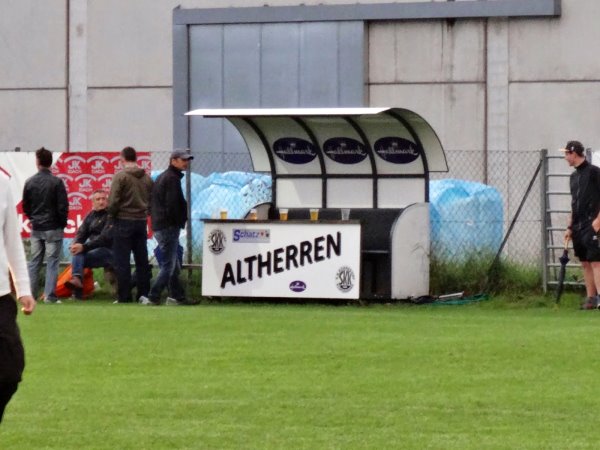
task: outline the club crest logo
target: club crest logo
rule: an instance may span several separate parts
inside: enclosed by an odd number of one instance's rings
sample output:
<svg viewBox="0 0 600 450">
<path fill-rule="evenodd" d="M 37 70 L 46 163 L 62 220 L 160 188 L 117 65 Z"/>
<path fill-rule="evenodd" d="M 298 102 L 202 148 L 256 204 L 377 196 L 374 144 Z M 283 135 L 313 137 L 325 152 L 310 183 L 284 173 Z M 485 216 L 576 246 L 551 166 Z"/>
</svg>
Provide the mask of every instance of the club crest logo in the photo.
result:
<svg viewBox="0 0 600 450">
<path fill-rule="evenodd" d="M 342 266 L 338 271 L 336 275 L 336 286 L 340 291 L 345 293 L 351 291 L 354 286 L 355 275 L 353 270 L 347 266 Z"/>
<path fill-rule="evenodd" d="M 208 242 L 209 250 L 214 254 L 219 254 L 223 252 L 225 248 L 226 240 L 226 235 L 220 230 L 218 229 L 211 232 L 208 237 Z"/>
</svg>

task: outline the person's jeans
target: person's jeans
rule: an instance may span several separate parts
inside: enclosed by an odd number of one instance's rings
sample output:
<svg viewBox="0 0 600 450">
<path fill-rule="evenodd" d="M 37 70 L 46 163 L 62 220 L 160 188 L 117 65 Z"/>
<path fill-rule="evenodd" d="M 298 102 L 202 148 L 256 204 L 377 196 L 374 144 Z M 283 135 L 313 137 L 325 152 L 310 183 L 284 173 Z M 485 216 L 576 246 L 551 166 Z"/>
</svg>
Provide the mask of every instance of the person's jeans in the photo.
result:
<svg viewBox="0 0 600 450">
<path fill-rule="evenodd" d="M 131 277 L 130 258 L 132 251 L 133 253 L 136 270 L 137 298 L 141 296 L 148 296 L 150 285 L 151 272 L 148 260 L 147 243 L 147 231 L 146 220 L 115 219 L 113 227 L 113 257 L 115 273 L 117 278 L 118 290 L 118 302 L 131 302 Z"/>
<path fill-rule="evenodd" d="M 113 265 L 113 257 L 112 250 L 106 247 L 99 247 L 89 251 L 80 253 L 73 256 L 71 264 L 72 266 L 72 276 L 78 276 L 82 281 L 84 268 L 93 268 L 104 267 Z"/>
<path fill-rule="evenodd" d="M 164 288 L 167 287 L 170 297 L 179 300 L 185 300 L 185 293 L 179 279 L 179 275 L 181 269 L 178 254 L 179 239 L 180 231 L 180 227 L 168 227 L 168 228 L 154 232 L 154 236 L 157 240 L 159 249 L 162 259 L 162 263 L 158 274 L 152 285 L 148 298 L 154 302 L 159 302 L 161 294 Z"/>
<path fill-rule="evenodd" d="M 44 291 L 44 297 L 49 300 L 53 301 L 57 299 L 55 291 L 58 274 L 60 256 L 62 251 L 63 229 L 57 229 L 45 231 L 33 230 L 30 237 L 31 249 L 31 258 L 28 267 L 32 293 L 36 299 L 38 291 L 37 284 L 40 269 L 42 265 L 45 254 L 47 263 Z"/>
<path fill-rule="evenodd" d="M 83 252 L 72 256 L 71 266 L 72 270 L 72 276 L 78 276 L 83 284 L 83 278 L 84 268 L 111 267 L 113 266 L 113 262 L 112 249 L 105 247 L 99 247 L 84 253 Z M 76 299 L 83 299 L 83 289 L 74 289 L 73 293 Z"/>
</svg>

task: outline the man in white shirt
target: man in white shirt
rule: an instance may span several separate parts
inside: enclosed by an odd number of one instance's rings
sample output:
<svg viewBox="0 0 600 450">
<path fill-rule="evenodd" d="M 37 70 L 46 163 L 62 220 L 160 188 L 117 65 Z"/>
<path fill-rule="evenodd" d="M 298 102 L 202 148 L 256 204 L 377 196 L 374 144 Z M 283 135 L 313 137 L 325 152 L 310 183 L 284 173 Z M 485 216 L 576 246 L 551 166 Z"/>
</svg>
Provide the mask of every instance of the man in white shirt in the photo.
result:
<svg viewBox="0 0 600 450">
<path fill-rule="evenodd" d="M 36 304 L 31 292 L 26 260 L 23 245 L 20 234 L 20 227 L 8 179 L 0 173 L 0 422 L 1 422 L 5 407 L 17 389 L 24 369 L 24 351 L 16 320 L 17 306 L 14 298 L 11 293 L 11 281 L 9 277 L 9 271 L 15 288 L 17 297 L 22 306 L 22 311 L 27 315 L 32 313 Z"/>
</svg>

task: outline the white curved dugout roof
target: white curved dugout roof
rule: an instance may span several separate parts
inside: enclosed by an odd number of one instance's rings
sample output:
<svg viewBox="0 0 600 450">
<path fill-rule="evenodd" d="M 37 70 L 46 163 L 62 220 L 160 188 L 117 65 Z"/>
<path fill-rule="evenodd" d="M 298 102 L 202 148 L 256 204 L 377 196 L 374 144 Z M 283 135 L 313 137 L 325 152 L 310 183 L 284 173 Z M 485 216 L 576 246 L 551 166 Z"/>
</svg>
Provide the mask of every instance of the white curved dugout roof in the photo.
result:
<svg viewBox="0 0 600 450">
<path fill-rule="evenodd" d="M 199 109 L 188 112 L 186 116 L 197 116 L 226 118 L 239 130 L 249 149 L 254 170 L 271 173 L 273 180 L 273 198 L 277 207 L 361 207 L 365 208 L 402 207 L 412 203 L 428 201 L 429 172 L 446 172 L 448 168 L 443 147 L 433 128 L 419 115 L 406 109 L 393 108 L 285 108 L 281 109 Z"/>
</svg>

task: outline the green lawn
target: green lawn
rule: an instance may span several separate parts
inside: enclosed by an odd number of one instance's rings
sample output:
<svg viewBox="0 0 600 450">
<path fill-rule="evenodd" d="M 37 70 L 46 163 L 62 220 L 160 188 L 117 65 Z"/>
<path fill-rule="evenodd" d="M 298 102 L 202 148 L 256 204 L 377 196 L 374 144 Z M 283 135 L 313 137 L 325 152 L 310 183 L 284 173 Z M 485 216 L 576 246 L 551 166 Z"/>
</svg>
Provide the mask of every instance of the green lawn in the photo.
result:
<svg viewBox="0 0 600 450">
<path fill-rule="evenodd" d="M 230 304 L 187 307 L 149 307 L 121 305 L 95 300 L 82 304 L 40 305 L 33 316 L 19 318 L 27 353 L 27 369 L 21 387 L 8 408 L 0 430 L 0 448 L 5 449 L 435 449 L 596 449 L 600 440 L 598 387 L 600 374 L 599 311 L 576 311 L 575 299 L 567 297 L 567 306 L 556 309 L 549 306 L 521 308 L 499 306 L 499 300 L 468 306 L 387 306 L 355 307 Z"/>
</svg>

